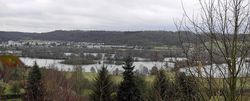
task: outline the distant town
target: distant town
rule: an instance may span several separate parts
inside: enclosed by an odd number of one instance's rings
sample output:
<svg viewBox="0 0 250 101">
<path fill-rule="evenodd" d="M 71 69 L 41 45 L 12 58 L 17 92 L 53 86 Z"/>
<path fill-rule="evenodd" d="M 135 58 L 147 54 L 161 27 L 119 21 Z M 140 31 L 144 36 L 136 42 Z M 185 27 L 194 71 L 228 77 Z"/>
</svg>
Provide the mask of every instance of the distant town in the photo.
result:
<svg viewBox="0 0 250 101">
<path fill-rule="evenodd" d="M 0 44 L 0 47 L 25 47 L 29 48 L 34 47 L 54 47 L 63 46 L 68 47 L 85 48 L 98 48 L 96 49 L 105 48 L 116 48 L 133 49 L 138 49 L 138 47 L 136 46 L 119 45 L 107 45 L 103 43 L 98 43 L 82 42 L 65 41 L 51 41 L 35 40 L 23 40 L 15 41 L 9 40 L 11 41 L 3 42 Z"/>
<path fill-rule="evenodd" d="M 22 51 L 18 49 L 23 48 L 49 48 L 60 47 L 77 48 L 95 49 L 140 49 L 140 47 L 136 46 L 118 45 L 107 45 L 103 43 L 98 43 L 82 42 L 64 41 L 53 41 L 35 40 L 24 40 L 14 41 L 10 40 L 5 42 L 0 43 L 0 47 L 2 48 L 11 49 L 9 50 L 0 50 L 0 54 L 15 54 L 19 56 L 23 55 L 22 54 Z M 66 55 L 68 55 L 67 52 Z"/>
<path fill-rule="evenodd" d="M 68 57 L 73 55 L 79 57 L 83 56 L 80 54 L 92 53 L 96 53 L 119 54 L 125 52 L 131 52 L 134 54 L 138 54 L 134 56 L 148 58 L 153 58 L 150 56 L 156 52 L 161 55 L 165 57 L 180 55 L 181 51 L 181 48 L 175 47 L 156 47 L 152 49 L 147 49 L 147 48 L 143 46 L 133 45 L 135 46 L 129 45 L 113 45 L 102 43 L 81 42 L 69 41 L 56 41 L 36 40 L 18 40 L 12 41 L 14 40 L 8 40 L 10 41 L 6 41 L 0 42 L 0 54 L 14 54 L 17 56 L 31 57 L 38 58 L 68 58 Z M 150 52 L 148 53 L 144 53 L 143 51 Z M 147 54 L 149 55 L 144 55 Z"/>
</svg>

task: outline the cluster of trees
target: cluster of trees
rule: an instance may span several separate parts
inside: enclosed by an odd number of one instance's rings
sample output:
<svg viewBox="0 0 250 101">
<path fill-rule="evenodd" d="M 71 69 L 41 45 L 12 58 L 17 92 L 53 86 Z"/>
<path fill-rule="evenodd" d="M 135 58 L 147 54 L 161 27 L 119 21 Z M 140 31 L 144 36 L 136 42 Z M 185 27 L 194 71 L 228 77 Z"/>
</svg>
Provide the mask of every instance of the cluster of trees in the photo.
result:
<svg viewBox="0 0 250 101">
<path fill-rule="evenodd" d="M 124 63 L 123 67 L 124 71 L 122 75 L 123 79 L 117 85 L 113 79 L 113 75 L 108 71 L 106 66 L 103 65 L 100 70 L 98 70 L 97 74 L 94 79 L 94 81 L 90 82 L 84 77 L 84 73 L 81 67 L 77 67 L 71 72 L 67 72 L 59 71 L 55 69 L 48 69 L 40 68 L 35 62 L 34 66 L 28 69 L 28 75 L 26 76 L 24 88 L 25 92 L 21 94 L 17 93 L 13 96 L 6 97 L 1 93 L 0 99 L 2 100 L 11 98 L 12 97 L 23 99 L 25 101 L 51 101 L 49 100 L 58 101 L 96 101 L 173 101 L 189 99 L 191 100 L 198 99 L 196 90 L 198 86 L 184 74 L 179 75 L 174 78 L 166 74 L 168 72 L 163 69 L 158 70 L 157 68 L 153 71 L 154 79 L 152 84 L 149 84 L 146 82 L 145 75 L 138 74 L 134 69 L 133 62 L 134 61 L 132 57 L 127 57 L 124 59 Z M 86 93 L 85 88 L 89 88 L 90 91 L 88 95 L 84 94 Z M 20 87 L 21 86 L 16 86 L 16 93 Z M 15 89 L 15 87 L 12 88 Z"/>
<path fill-rule="evenodd" d="M 43 90 L 42 75 L 40 70 L 37 64 L 35 63 L 28 75 L 27 84 L 25 99 L 27 101 L 42 101 L 46 100 L 43 98 L 45 98 L 43 94 L 44 91 Z"/>
<path fill-rule="evenodd" d="M 103 66 L 98 72 L 98 76 L 95 78 L 95 82 L 92 94 L 90 100 L 93 101 L 185 101 L 198 101 L 199 98 L 197 88 L 198 90 L 198 85 L 195 84 L 195 82 L 183 73 L 178 74 L 178 76 L 176 76 L 175 80 L 171 79 L 171 77 L 166 74 L 166 70 L 162 69 L 156 71 L 155 77 L 154 81 L 152 85 L 147 84 L 145 81 L 145 76 L 144 76 L 137 74 L 133 71 L 134 69 L 133 62 L 133 58 L 129 57 L 128 57 L 123 61 L 125 62 L 123 68 L 124 69 L 122 82 L 116 88 L 110 74 L 108 72 L 107 68 Z"/>
<path fill-rule="evenodd" d="M 127 57 L 124 59 L 124 63 L 123 67 L 124 71 L 122 75 L 123 79 L 117 84 L 114 80 L 114 75 L 110 74 L 106 67 L 103 65 L 101 69 L 97 73 L 93 81 L 89 82 L 84 76 L 84 73 L 81 67 L 77 67 L 71 72 L 67 72 L 59 71 L 55 69 L 43 69 L 39 68 L 36 63 L 28 72 L 25 88 L 24 86 L 25 91 L 24 96 L 20 96 L 26 101 L 46 101 L 50 100 L 57 101 L 97 101 L 196 101 L 213 100 L 217 96 L 223 96 L 223 92 L 228 91 L 229 93 L 229 90 L 220 87 L 208 89 L 204 89 L 204 87 L 209 87 L 209 82 L 201 84 L 198 80 L 206 80 L 206 78 L 195 77 L 192 75 L 187 76 L 185 73 L 174 71 L 169 72 L 169 71 L 163 68 L 159 69 L 155 66 L 151 72 L 152 80 L 153 81 L 150 85 L 147 80 L 145 75 L 137 74 L 134 69 L 133 62 L 134 61 L 132 57 Z M 88 94 L 86 94 L 86 88 L 90 89 L 89 90 Z M 222 100 L 220 97 L 216 100 Z M 15 89 L 19 89 L 17 85 Z M 217 90 L 217 92 L 213 91 Z M 215 93 L 208 93 L 213 92 Z"/>
<path fill-rule="evenodd" d="M 25 97 L 27 101 L 36 101 L 53 100 L 57 101 L 70 100 L 76 101 L 74 100 L 83 101 L 87 100 L 98 101 L 200 101 L 216 99 L 219 100 L 224 100 L 233 99 L 232 101 L 236 101 L 235 99 L 241 99 L 237 96 L 242 96 L 244 88 L 241 87 L 241 91 L 235 90 L 231 90 L 230 84 L 227 84 L 228 80 L 232 80 L 236 79 L 236 81 L 231 81 L 231 83 L 238 82 L 243 87 L 245 81 L 238 81 L 242 78 L 238 78 L 238 74 L 235 76 L 229 78 L 225 77 L 220 80 L 216 80 L 211 74 L 208 74 L 208 77 L 201 77 L 193 75 L 187 76 L 183 73 L 175 72 L 176 73 L 174 77 L 167 75 L 164 69 L 159 70 L 155 66 L 150 74 L 155 75 L 152 85 L 148 85 L 145 81 L 145 77 L 135 73 L 134 71 L 133 60 L 131 57 L 127 57 L 124 61 L 125 63 L 123 67 L 124 70 L 122 82 L 117 85 L 115 85 L 113 80 L 106 67 L 104 66 L 99 70 L 97 75 L 94 80 L 93 85 L 89 85 L 83 75 L 82 68 L 78 67 L 75 68 L 74 72 L 72 72 L 70 77 L 67 77 L 67 73 L 51 69 L 44 70 L 44 68 L 42 73 L 36 64 L 29 73 L 27 83 L 27 88 L 25 88 Z M 83 89 L 87 86 L 91 87 L 89 97 L 84 95 Z M 224 87 L 219 87 L 218 83 L 222 83 Z M 234 95 L 230 95 L 230 93 L 237 93 Z M 189 61 L 187 61 L 187 66 L 189 65 Z M 246 77 L 242 79 L 248 80 Z M 64 97 L 57 97 L 62 95 Z M 238 85 L 234 86 L 238 88 Z M 235 98 L 230 97 L 235 96 Z M 16 85 L 13 89 L 15 89 Z M 230 89 L 226 88 L 229 87 Z"/>
<path fill-rule="evenodd" d="M 0 99 L 1 100 L 14 99 L 24 101 L 82 101 L 86 100 L 86 98 L 82 96 L 82 90 L 85 85 L 87 85 L 88 84 L 83 82 L 87 81 L 83 78 L 83 73 L 82 68 L 78 67 L 75 67 L 75 69 L 70 77 L 71 78 L 66 78 L 66 73 L 57 70 L 56 68 L 46 69 L 40 67 L 35 63 L 33 67 L 29 68 L 27 71 L 27 75 L 25 74 L 23 75 L 27 78 L 17 81 L 16 79 L 16 84 L 10 84 L 12 85 L 9 91 L 12 93 L 5 93 L 1 92 L 7 90 L 4 90 L 9 88 L 1 88 Z M 20 83 L 22 83 L 25 85 L 20 85 Z"/>
<path fill-rule="evenodd" d="M 70 78 L 66 78 L 67 73 L 57 70 L 56 68 L 46 69 L 39 67 L 35 62 L 34 66 L 26 68 L 26 66 L 24 70 L 19 70 L 17 71 L 14 69 L 11 70 L 16 73 L 9 72 L 12 74 L 9 74 L 11 78 L 5 76 L 4 79 L 0 78 L 0 101 L 5 100 L 3 101 L 10 99 L 10 100 L 31 101 L 84 101 L 86 98 L 82 96 L 82 88 L 88 84 L 83 82 L 87 81 L 83 78 L 82 72 L 83 73 L 82 69 L 78 67 L 76 67 Z M 2 70 L 0 74 L 2 74 L 2 72 L 9 73 L 5 70 Z M 16 76 L 20 78 L 15 78 L 16 74 L 20 74 Z"/>
</svg>

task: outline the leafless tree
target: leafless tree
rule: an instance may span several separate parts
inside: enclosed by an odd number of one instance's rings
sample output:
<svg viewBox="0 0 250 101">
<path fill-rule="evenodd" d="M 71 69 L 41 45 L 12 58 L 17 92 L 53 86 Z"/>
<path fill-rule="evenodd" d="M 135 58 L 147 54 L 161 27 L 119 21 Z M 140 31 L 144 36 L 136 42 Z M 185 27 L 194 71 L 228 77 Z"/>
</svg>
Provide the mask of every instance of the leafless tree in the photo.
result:
<svg viewBox="0 0 250 101">
<path fill-rule="evenodd" d="M 194 78 L 196 78 L 196 83 L 203 85 L 200 89 L 200 99 L 205 100 L 213 100 L 217 99 L 229 101 L 233 101 L 244 100 L 246 96 L 243 95 L 246 87 L 248 78 L 249 66 L 247 60 L 249 55 L 249 51 L 250 43 L 249 45 L 250 17 L 250 9 L 249 0 L 199 0 L 200 9 L 201 11 L 195 16 L 189 16 L 185 9 L 184 4 L 183 4 L 185 15 L 182 20 L 176 23 L 176 26 L 180 34 L 185 33 L 186 37 L 179 40 L 182 42 L 189 41 L 189 43 L 182 43 L 184 52 L 187 58 L 187 68 L 182 69 Z M 197 40 L 190 40 L 189 35 L 195 35 Z"/>
<path fill-rule="evenodd" d="M 48 100 L 59 101 L 83 101 L 87 100 L 87 98 L 78 94 L 73 90 L 73 86 L 72 82 L 74 82 L 74 80 L 69 78 L 70 79 L 66 78 L 66 74 L 64 72 L 60 71 L 59 72 L 56 68 L 52 68 L 44 71 L 44 75 L 43 79 L 46 92 L 46 98 L 44 98 Z M 83 81 L 82 83 L 84 83 Z"/>
</svg>

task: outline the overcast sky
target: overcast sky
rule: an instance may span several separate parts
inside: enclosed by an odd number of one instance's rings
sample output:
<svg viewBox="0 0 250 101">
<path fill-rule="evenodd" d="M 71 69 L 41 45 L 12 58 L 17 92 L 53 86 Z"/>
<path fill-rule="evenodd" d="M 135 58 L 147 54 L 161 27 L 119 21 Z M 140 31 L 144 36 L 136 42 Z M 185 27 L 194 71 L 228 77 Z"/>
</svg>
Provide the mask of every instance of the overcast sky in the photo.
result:
<svg viewBox="0 0 250 101">
<path fill-rule="evenodd" d="M 122 30 L 120 31 L 129 30 L 175 30 L 174 24 L 174 20 L 182 19 L 183 14 L 183 10 L 181 4 L 181 0 L 0 0 L 0 30 L 7 31 L 14 31 L 37 32 L 45 32 L 55 30 Z M 196 10 L 198 5 L 197 0 L 183 0 L 184 7 L 190 13 Z"/>
</svg>

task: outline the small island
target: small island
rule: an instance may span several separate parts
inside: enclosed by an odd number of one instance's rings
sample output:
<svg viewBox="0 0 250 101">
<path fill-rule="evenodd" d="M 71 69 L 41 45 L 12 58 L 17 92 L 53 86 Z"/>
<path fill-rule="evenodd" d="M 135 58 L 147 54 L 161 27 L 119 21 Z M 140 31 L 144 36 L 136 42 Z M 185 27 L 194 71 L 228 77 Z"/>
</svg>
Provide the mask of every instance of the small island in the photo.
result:
<svg viewBox="0 0 250 101">
<path fill-rule="evenodd" d="M 66 60 L 65 60 L 61 62 L 62 64 L 73 65 L 87 65 L 99 63 L 97 62 L 99 61 L 95 60 L 81 59 L 68 59 Z"/>
</svg>

